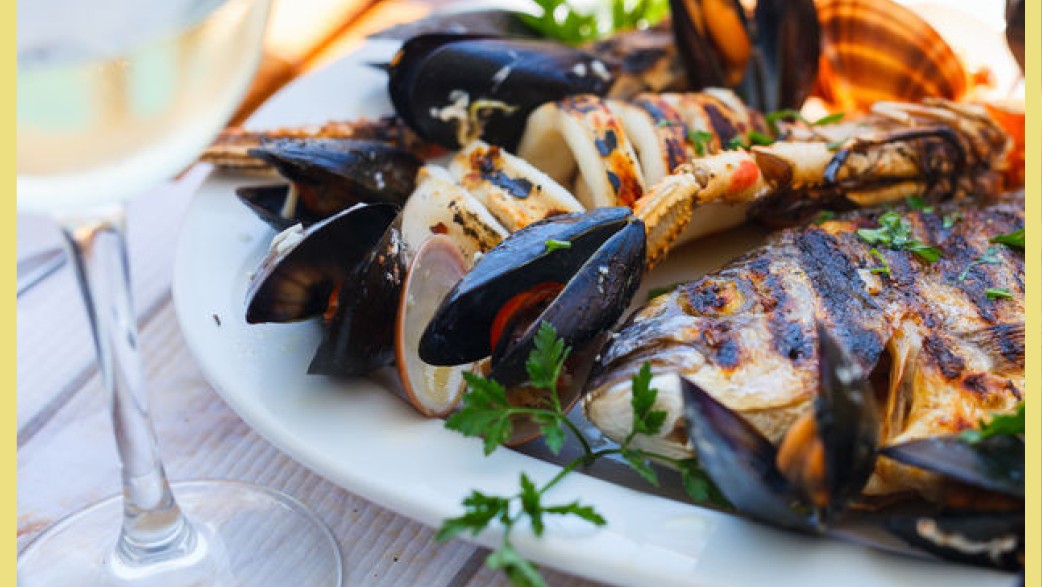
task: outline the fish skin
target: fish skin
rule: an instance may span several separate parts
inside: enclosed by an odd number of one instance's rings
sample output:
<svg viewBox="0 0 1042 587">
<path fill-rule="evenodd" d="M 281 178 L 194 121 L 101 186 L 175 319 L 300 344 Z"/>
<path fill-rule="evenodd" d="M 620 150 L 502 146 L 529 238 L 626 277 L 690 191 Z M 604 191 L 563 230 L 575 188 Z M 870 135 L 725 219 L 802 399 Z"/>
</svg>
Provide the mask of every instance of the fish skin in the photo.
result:
<svg viewBox="0 0 1042 587">
<path fill-rule="evenodd" d="M 798 416 L 808 410 L 818 387 L 816 321 L 822 322 L 873 381 L 881 398 L 881 445 L 967 430 L 994 412 L 1012 411 L 1024 394 L 1024 253 L 989 242 L 989 238 L 1023 228 L 1023 194 L 963 200 L 935 206 L 932 212 L 895 208 L 912 225 L 913 237 L 942 251 L 941 259 L 931 265 L 910 252 L 877 246 L 890 266 L 890 277 L 870 272 L 881 265 L 856 229 L 875 228 L 886 209 L 863 209 L 824 223 L 786 230 L 723 268 L 658 297 L 633 315 L 602 351 L 588 385 L 584 406 L 590 420 L 616 441 L 628 432 L 629 380 L 645 360 L 650 362 L 660 394 L 658 407 L 671 412 L 680 404 L 675 374 L 686 376 L 744 417 L 776 444 Z M 881 458 L 864 494 L 883 495 L 914 491 L 937 500 L 942 484 L 939 477 Z M 671 455 L 691 453 L 682 416 L 671 413 L 660 436 L 642 441 L 644 447 L 662 449 Z M 1007 288 L 1013 299 L 988 300 L 987 288 Z M 974 263 L 991 247 L 1000 262 L 994 264 Z M 943 217 L 957 213 L 963 218 L 945 229 Z"/>
</svg>

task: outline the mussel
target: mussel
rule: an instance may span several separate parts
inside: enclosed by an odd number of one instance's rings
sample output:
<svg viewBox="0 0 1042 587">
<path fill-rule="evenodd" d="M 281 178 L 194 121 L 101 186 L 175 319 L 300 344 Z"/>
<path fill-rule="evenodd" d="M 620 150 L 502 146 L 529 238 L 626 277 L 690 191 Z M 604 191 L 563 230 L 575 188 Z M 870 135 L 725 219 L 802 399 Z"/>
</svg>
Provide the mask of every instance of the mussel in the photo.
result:
<svg viewBox="0 0 1042 587">
<path fill-rule="evenodd" d="M 681 380 L 689 435 L 701 464 L 724 495 L 742 514 L 789 529 L 817 532 L 827 529 L 865 485 L 874 468 L 879 429 L 872 389 L 858 366 L 820 323 L 818 330 L 820 388 L 812 410 L 796 420 L 777 448 L 742 417 L 729 409 L 696 384 L 686 379 Z"/>
<path fill-rule="evenodd" d="M 449 293 L 429 323 L 419 343 L 419 357 L 433 365 L 452 365 L 476 361 L 492 355 L 490 376 L 508 387 L 526 382 L 525 361 L 533 347 L 534 334 L 543 322 L 551 324 L 566 343 L 579 351 L 616 323 L 640 284 L 646 243 L 643 224 L 626 208 L 616 207 L 556 216 L 529 226 L 513 234 L 482 257 L 471 271 Z"/>
<path fill-rule="evenodd" d="M 476 138 L 513 150 L 519 140 L 529 113 L 540 104 L 575 94 L 606 94 L 614 80 L 617 65 L 575 48 L 549 41 L 509 38 L 493 38 L 471 35 L 428 34 L 416 36 L 405 42 L 388 66 L 389 80 L 388 90 L 397 113 L 421 137 L 455 150 Z"/>
<path fill-rule="evenodd" d="M 369 252 L 394 217 L 395 207 L 389 204 L 359 204 L 306 228 L 294 226 L 276 236 L 269 253 L 251 279 L 248 290 L 246 320 L 250 323 L 296 321 L 319 315 L 325 312 L 333 295 Z"/>
<path fill-rule="evenodd" d="M 942 509 L 919 514 L 891 516 L 886 519 L 886 528 L 910 544 L 945 559 L 1010 570 L 1022 568 L 1024 564 L 1025 534 L 1024 512 L 1025 450 L 1023 438 L 1011 435 L 998 435 L 976 442 L 969 442 L 958 437 L 940 437 L 920 439 L 884 448 L 880 453 L 885 457 L 945 478 L 944 494 L 939 497 Z"/>
<path fill-rule="evenodd" d="M 725 86 L 735 88 L 747 103 L 763 111 L 800 107 L 814 86 L 820 50 L 820 29 L 813 0 L 757 0 L 751 21 L 739 0 L 670 0 L 675 38 L 686 67 L 692 89 Z"/>
<path fill-rule="evenodd" d="M 262 146 L 248 150 L 250 156 L 271 164 L 289 182 L 290 186 L 264 186 L 244 187 L 237 190 L 238 197 L 263 220 L 278 231 L 297 223 L 311 224 L 359 203 L 385 202 L 401 206 L 415 187 L 415 178 L 421 162 L 410 153 L 384 142 L 351 139 L 313 138 L 309 139 L 282 139 L 264 142 Z"/>
</svg>

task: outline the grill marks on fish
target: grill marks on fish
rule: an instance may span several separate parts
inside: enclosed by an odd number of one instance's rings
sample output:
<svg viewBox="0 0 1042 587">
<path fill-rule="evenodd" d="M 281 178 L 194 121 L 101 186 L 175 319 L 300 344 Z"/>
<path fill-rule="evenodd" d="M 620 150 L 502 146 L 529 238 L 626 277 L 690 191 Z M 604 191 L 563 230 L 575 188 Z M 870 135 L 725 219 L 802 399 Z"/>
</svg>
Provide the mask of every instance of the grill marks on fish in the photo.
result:
<svg viewBox="0 0 1042 587">
<path fill-rule="evenodd" d="M 881 320 L 880 307 L 866 291 L 858 270 L 859 266 L 844 251 L 850 247 L 850 235 L 846 234 L 845 243 L 817 227 L 795 234 L 794 239 L 800 265 L 814 285 L 820 305 L 818 318 L 822 319 L 867 373 L 877 361 L 884 347 L 883 337 L 889 335 Z"/>
<path fill-rule="evenodd" d="M 937 205 L 932 212 L 897 210 L 911 227 L 912 237 L 943 252 L 940 260 L 931 264 L 909 251 L 876 245 L 891 270 L 889 275 L 870 272 L 881 263 L 870 251 L 873 247 L 857 235 L 857 228 L 875 228 L 884 210 L 860 210 L 824 224 L 779 232 L 765 247 L 749 252 L 724 268 L 661 296 L 631 318 L 606 348 L 590 382 L 588 404 L 628 389 L 627 380 L 645 360 L 651 362 L 657 376 L 675 372 L 691 378 L 730 408 L 738 411 L 774 442 L 808 406 L 817 389 L 816 321 L 822 321 L 869 374 L 878 365 L 885 365 L 891 377 L 880 377 L 884 426 L 882 443 L 897 443 L 925 436 L 951 434 L 970 427 L 992 412 L 1012 409 L 1022 396 L 1024 362 L 1023 253 L 989 242 L 990 238 L 1023 227 L 1023 197 L 1009 196 L 1004 201 L 982 203 L 969 200 Z M 866 492 L 880 494 L 912 490 L 927 491 L 928 479 L 891 463 L 881 465 Z M 958 281 L 959 274 L 992 247 L 998 263 L 973 265 L 966 280 Z M 1008 288 L 1014 299 L 987 300 L 985 290 L 990 287 Z M 963 218 L 946 229 L 943 217 L 958 212 Z"/>
</svg>

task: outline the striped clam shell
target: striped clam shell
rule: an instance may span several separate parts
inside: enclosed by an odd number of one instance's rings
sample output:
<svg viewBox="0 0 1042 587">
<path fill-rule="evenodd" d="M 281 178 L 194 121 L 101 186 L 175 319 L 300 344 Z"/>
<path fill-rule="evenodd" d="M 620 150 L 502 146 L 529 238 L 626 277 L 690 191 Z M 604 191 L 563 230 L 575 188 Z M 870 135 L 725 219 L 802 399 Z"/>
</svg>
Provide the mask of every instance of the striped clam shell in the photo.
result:
<svg viewBox="0 0 1042 587">
<path fill-rule="evenodd" d="M 966 92 L 968 84 L 967 72 L 951 48 L 935 30 L 912 11 L 889 0 L 818 0 L 817 5 L 822 34 L 822 46 L 817 93 L 835 109 L 850 112 L 866 111 L 873 102 L 888 100 L 917 102 L 927 97 L 940 97 L 956 101 Z"/>
</svg>

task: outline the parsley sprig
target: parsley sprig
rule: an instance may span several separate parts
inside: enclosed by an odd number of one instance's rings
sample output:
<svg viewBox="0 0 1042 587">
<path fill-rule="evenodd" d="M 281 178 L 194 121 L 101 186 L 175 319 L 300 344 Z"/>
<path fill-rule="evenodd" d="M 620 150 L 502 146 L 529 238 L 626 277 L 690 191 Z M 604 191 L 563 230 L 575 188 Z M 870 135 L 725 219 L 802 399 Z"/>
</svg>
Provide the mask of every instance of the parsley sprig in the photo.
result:
<svg viewBox="0 0 1042 587">
<path fill-rule="evenodd" d="M 963 431 L 959 438 L 967 442 L 974 443 L 999 435 L 1023 435 L 1025 431 L 1025 410 L 1024 403 L 1020 401 L 1013 414 L 997 414 L 987 421 L 980 421 L 978 429 Z"/>
<path fill-rule="evenodd" d="M 521 556 L 511 541 L 511 532 L 525 519 L 537 537 L 545 531 L 545 516 L 575 516 L 600 527 L 607 522 L 593 507 L 578 502 L 550 505 L 543 502 L 546 493 L 576 468 L 588 466 L 606 456 L 617 455 L 646 480 L 657 487 L 659 480 L 651 461 L 667 462 L 678 469 L 685 492 L 696 502 L 728 507 L 726 500 L 700 467 L 696 458 L 679 459 L 633 447 L 632 442 L 641 435 L 654 435 L 660 433 L 667 415 L 665 411 L 653 409 L 659 392 L 651 386 L 652 376 L 650 365 L 645 363 L 632 379 L 632 431 L 618 447 L 593 450 L 579 429 L 567 417 L 558 395 L 558 381 L 570 350 L 548 322 L 540 325 L 526 365 L 531 386 L 548 391 L 545 407 L 523 407 L 511 405 L 504 387 L 497 382 L 473 373 L 463 374 L 468 387 L 461 408 L 446 421 L 446 427 L 468 436 L 484 436 L 484 451 L 487 456 L 513 435 L 512 420 L 518 416 L 528 416 L 541 427 L 547 447 L 555 454 L 560 454 L 568 431 L 575 435 L 584 453 L 565 466 L 553 477 L 541 486 L 522 472 L 518 492 L 508 496 L 489 495 L 476 490 L 463 500 L 464 514 L 444 521 L 436 535 L 437 540 L 444 541 L 466 532 L 476 536 L 496 521 L 504 527 L 503 539 L 499 547 L 486 558 L 486 566 L 502 571 L 515 586 L 545 587 L 546 583 L 535 565 Z"/>
<path fill-rule="evenodd" d="M 780 133 L 777 124 L 778 120 L 793 120 L 801 122 L 809 126 L 822 126 L 840 122 L 846 115 L 842 112 L 834 113 L 813 121 L 806 119 L 798 110 L 792 109 L 783 109 L 765 114 L 765 120 L 772 133 L 776 136 Z"/>
<path fill-rule="evenodd" d="M 578 12 L 569 0 L 532 0 L 542 10 L 538 16 L 522 13 L 521 17 L 524 23 L 543 36 L 572 44 L 577 44 L 602 38 L 614 32 L 650 26 L 662 20 L 669 12 L 669 0 L 611 0 L 610 10 L 606 13 L 590 12 Z"/>
<path fill-rule="evenodd" d="M 874 229 L 861 228 L 857 230 L 857 235 L 870 245 L 883 245 L 895 250 L 905 250 L 915 254 L 927 262 L 932 263 L 938 261 L 942 253 L 939 249 L 929 246 L 913 237 L 910 223 L 895 211 L 889 211 L 879 217 L 879 227 Z"/>
<path fill-rule="evenodd" d="M 995 236 L 990 239 L 990 243 L 1002 244 L 1014 249 L 1024 250 L 1024 229 L 1019 229 L 1019 230 L 1006 234 Z"/>
<path fill-rule="evenodd" d="M 977 265 L 983 265 L 1000 264 L 1002 261 L 999 255 L 999 248 L 995 246 L 990 246 L 982 254 L 967 265 L 957 278 L 959 282 L 965 281 L 969 275 L 970 271 Z"/>
</svg>

